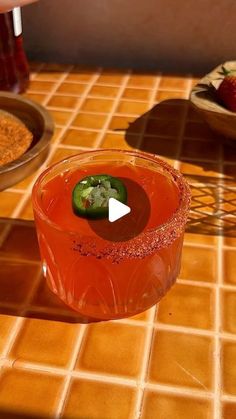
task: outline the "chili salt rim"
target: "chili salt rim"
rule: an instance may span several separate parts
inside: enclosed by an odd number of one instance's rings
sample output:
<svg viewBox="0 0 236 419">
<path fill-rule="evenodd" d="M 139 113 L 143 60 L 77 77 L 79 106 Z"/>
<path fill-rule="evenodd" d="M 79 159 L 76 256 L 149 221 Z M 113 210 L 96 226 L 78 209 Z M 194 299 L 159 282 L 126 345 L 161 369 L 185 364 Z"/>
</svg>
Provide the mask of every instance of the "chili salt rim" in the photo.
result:
<svg viewBox="0 0 236 419">
<path fill-rule="evenodd" d="M 99 149 L 101 150 L 84 151 L 54 164 L 44 171 L 35 182 L 32 193 L 33 206 L 39 217 L 53 228 L 65 234 L 69 234 L 72 238 L 72 249 L 85 256 L 93 256 L 97 258 L 111 258 L 114 262 L 118 262 L 124 258 L 143 258 L 163 248 L 169 247 L 184 231 L 185 225 L 187 221 L 191 200 L 191 194 L 189 185 L 181 173 L 157 156 L 153 154 L 142 152 L 113 149 Z M 125 242 L 110 242 L 99 237 L 94 237 L 81 235 L 77 232 L 64 229 L 57 224 L 50 220 L 46 213 L 41 208 L 38 194 L 41 183 L 48 173 L 49 173 L 59 166 L 73 161 L 86 155 L 107 154 L 105 153 L 114 154 L 121 153 L 129 156 L 147 160 L 151 162 L 155 163 L 171 176 L 178 188 L 180 196 L 180 200 L 178 208 L 168 220 L 160 226 L 149 229 L 135 237 Z"/>
</svg>

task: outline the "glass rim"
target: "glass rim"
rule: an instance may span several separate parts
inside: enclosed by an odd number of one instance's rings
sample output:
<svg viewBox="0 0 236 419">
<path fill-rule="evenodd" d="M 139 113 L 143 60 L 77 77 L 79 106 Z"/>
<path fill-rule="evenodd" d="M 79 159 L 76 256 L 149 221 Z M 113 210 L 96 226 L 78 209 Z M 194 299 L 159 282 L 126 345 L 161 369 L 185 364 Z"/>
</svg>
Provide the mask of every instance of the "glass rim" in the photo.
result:
<svg viewBox="0 0 236 419">
<path fill-rule="evenodd" d="M 190 188 L 186 180 L 182 174 L 157 155 L 140 151 L 132 150 L 110 149 L 97 149 L 95 150 L 90 150 L 82 151 L 59 161 L 53 164 L 43 171 L 36 180 L 33 186 L 32 193 L 33 208 L 37 215 L 52 228 L 69 235 L 78 237 L 92 239 L 93 243 L 99 239 L 106 242 L 108 247 L 112 246 L 116 248 L 120 246 L 123 251 L 126 246 L 130 246 L 130 243 L 140 246 L 144 238 L 149 238 L 147 245 L 149 247 L 148 254 L 150 253 L 151 248 L 159 249 L 171 245 L 183 232 L 187 221 L 191 200 L 191 195 Z M 75 231 L 61 228 L 59 224 L 53 222 L 42 209 L 40 205 L 38 194 L 42 182 L 48 174 L 58 167 L 62 166 L 66 163 L 69 163 L 90 155 L 96 155 L 108 154 L 106 153 L 115 154 L 120 154 L 138 158 L 155 163 L 157 167 L 161 167 L 164 172 L 165 173 L 170 175 L 173 181 L 177 185 L 179 192 L 180 200 L 178 208 L 166 222 L 156 227 L 153 227 L 141 233 L 137 236 L 125 242 L 110 242 L 98 237 L 87 236 Z"/>
</svg>

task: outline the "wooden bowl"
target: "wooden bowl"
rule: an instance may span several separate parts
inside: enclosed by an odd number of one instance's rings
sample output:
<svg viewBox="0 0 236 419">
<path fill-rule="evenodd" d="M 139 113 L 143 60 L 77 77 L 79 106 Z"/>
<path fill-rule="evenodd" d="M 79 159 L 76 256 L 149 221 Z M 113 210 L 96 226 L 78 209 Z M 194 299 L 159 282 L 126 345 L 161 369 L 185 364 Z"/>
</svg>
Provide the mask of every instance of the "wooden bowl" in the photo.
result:
<svg viewBox="0 0 236 419">
<path fill-rule="evenodd" d="M 34 102 L 19 95 L 7 92 L 0 92 L 0 109 L 8 112 L 14 115 L 24 122 L 27 127 L 33 134 L 33 140 L 29 149 L 21 156 L 17 159 L 0 167 L 0 190 L 5 189 L 19 182 L 36 170 L 43 162 L 46 158 L 49 152 L 50 140 L 54 131 L 54 124 L 52 118 L 46 109 Z"/>
<path fill-rule="evenodd" d="M 228 110 L 219 103 L 217 101 L 216 96 L 214 93 L 214 88 L 211 88 L 211 82 L 217 89 L 221 81 L 219 78 L 222 77 L 219 73 L 222 68 L 222 64 L 221 64 L 203 78 L 193 89 L 190 96 L 190 101 L 194 106 L 200 113 L 203 118 L 214 131 L 224 136 L 232 139 L 236 139 L 236 113 Z M 227 69 L 236 69 L 236 61 L 224 62 L 223 66 Z"/>
</svg>

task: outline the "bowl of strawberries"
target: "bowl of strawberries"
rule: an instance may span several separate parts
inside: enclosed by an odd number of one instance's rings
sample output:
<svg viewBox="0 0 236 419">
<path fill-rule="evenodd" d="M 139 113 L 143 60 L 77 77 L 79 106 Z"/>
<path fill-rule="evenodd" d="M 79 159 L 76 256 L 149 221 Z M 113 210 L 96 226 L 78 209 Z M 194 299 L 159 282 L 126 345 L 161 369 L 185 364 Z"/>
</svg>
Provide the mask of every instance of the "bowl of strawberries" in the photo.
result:
<svg viewBox="0 0 236 419">
<path fill-rule="evenodd" d="M 236 139 L 236 61 L 229 61 L 222 64 L 217 67 L 203 78 L 200 81 L 193 89 L 190 96 L 190 101 L 200 113 L 212 130 L 228 138 Z"/>
</svg>

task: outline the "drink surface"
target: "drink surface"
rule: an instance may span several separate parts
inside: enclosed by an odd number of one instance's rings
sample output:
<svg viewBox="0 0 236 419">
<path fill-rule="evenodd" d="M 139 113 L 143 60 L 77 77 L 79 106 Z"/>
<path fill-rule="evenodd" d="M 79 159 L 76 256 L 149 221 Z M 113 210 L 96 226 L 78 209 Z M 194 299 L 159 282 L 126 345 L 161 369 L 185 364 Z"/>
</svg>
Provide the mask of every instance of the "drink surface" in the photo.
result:
<svg viewBox="0 0 236 419">
<path fill-rule="evenodd" d="M 95 234 L 87 220 L 74 214 L 72 208 L 72 192 L 75 184 L 88 175 L 103 174 L 107 174 L 122 179 L 127 189 L 128 199 L 127 204 L 131 209 L 131 214 L 129 220 L 131 219 L 134 230 L 143 217 L 145 211 L 144 204 L 138 195 L 136 190 L 128 180 L 132 180 L 139 184 L 144 190 L 150 201 L 150 215 L 147 223 L 145 229 L 157 227 L 166 222 L 174 213 L 177 209 L 179 204 L 179 192 L 177 187 L 171 179 L 162 173 L 153 171 L 147 168 L 127 164 L 126 165 L 113 165 L 103 164 L 91 165 L 79 168 L 71 172 L 65 172 L 58 175 L 44 185 L 42 197 L 42 207 L 49 219 L 58 225 L 63 229 L 90 236 Z M 132 219 L 132 209 L 135 209 L 135 219 Z M 95 223 L 101 223 L 100 219 L 95 221 Z M 138 219 L 136 217 L 138 212 Z"/>
</svg>

